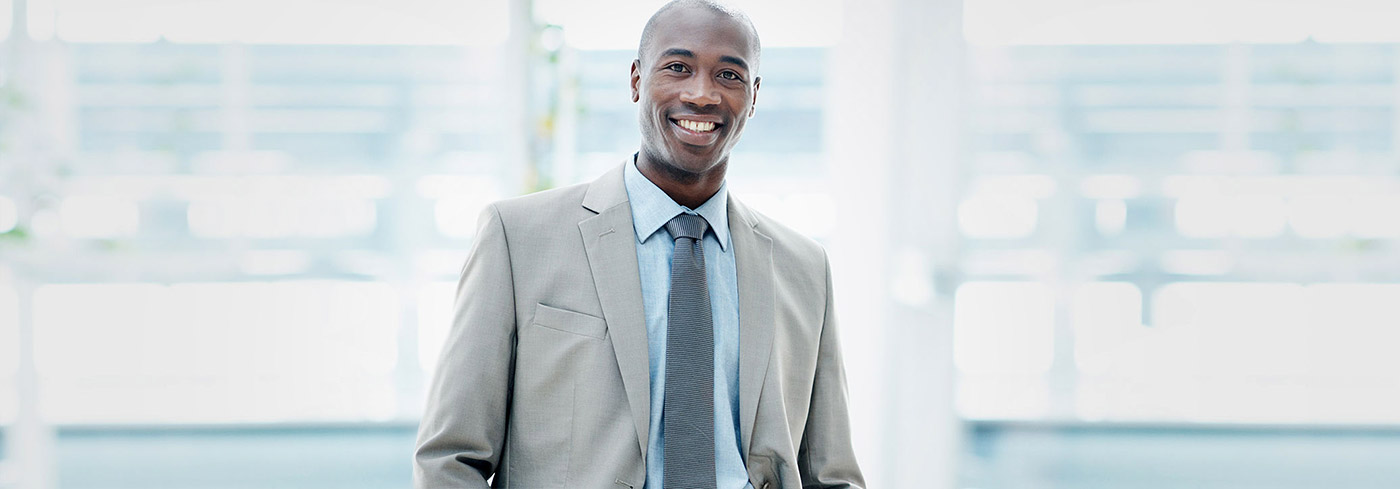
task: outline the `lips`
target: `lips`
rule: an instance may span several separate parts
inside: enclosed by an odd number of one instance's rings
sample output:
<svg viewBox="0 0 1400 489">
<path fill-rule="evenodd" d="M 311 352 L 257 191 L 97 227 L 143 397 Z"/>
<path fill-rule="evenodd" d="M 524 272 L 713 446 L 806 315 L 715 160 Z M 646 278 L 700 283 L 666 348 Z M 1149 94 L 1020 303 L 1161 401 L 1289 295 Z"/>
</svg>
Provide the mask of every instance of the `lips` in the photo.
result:
<svg viewBox="0 0 1400 489">
<path fill-rule="evenodd" d="M 682 116 L 668 119 L 671 123 L 675 133 L 681 142 L 689 145 L 704 146 L 712 144 L 718 140 L 719 130 L 723 125 L 719 121 L 707 116 Z"/>
</svg>

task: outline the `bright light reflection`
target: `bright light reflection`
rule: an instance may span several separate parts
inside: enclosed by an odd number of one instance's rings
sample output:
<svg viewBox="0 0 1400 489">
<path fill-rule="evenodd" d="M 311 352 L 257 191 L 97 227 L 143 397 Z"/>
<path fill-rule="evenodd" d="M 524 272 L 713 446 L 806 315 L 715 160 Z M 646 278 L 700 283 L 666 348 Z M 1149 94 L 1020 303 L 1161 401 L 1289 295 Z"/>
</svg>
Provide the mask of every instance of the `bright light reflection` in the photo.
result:
<svg viewBox="0 0 1400 489">
<path fill-rule="evenodd" d="M 567 0 L 540 0 L 535 3 L 536 16 L 544 22 L 563 26 L 566 42 L 576 48 L 601 50 L 622 49 L 636 49 L 643 27 L 652 13 L 665 2 L 657 0 L 610 0 L 605 8 L 596 3 Z M 764 47 L 830 46 L 840 40 L 842 3 L 836 0 L 735 0 L 727 3 L 742 10 L 750 17 L 761 34 Z"/>
<path fill-rule="evenodd" d="M 18 223 L 18 208 L 14 201 L 4 196 L 0 196 L 0 233 L 5 233 L 15 228 Z"/>
<path fill-rule="evenodd" d="M 1288 222 L 1288 207 L 1283 198 L 1271 195 L 1249 195 L 1229 196 L 1213 194 L 1194 194 L 1181 197 L 1177 202 L 1174 215 L 1176 227 L 1183 236 L 1195 238 L 1219 238 L 1229 236 L 1253 238 L 1266 238 L 1281 235 Z"/>
<path fill-rule="evenodd" d="M 1168 376 L 1151 377 L 1128 375 L 1082 375 L 1077 378 L 1074 391 L 1076 415 L 1082 419 L 1093 421 L 1106 420 L 1171 420 L 1188 419 L 1196 415 L 1200 401 L 1197 386 L 1194 379 Z M 1125 352 L 1125 356 L 1140 352 L 1144 363 L 1154 358 L 1145 351 Z"/>
<path fill-rule="evenodd" d="M 244 273 L 250 275 L 289 275 L 303 273 L 311 267 L 312 259 L 309 253 L 301 250 L 250 250 L 243 253 L 240 262 L 240 270 Z"/>
<path fill-rule="evenodd" d="M 456 283 L 443 281 L 429 284 L 420 289 L 417 301 L 417 325 L 419 365 L 426 377 L 430 377 L 435 370 L 452 322 Z"/>
<path fill-rule="evenodd" d="M 59 0 L 26 0 L 27 18 L 26 20 L 30 38 L 39 41 L 45 41 L 51 39 L 54 34 L 56 18 L 56 5 Z M 12 8 L 12 1 L 7 3 Z"/>
<path fill-rule="evenodd" d="M 1072 305 L 1075 361 L 1079 370 L 1087 374 L 1102 374 L 1120 371 L 1143 359 L 1134 353 L 1149 332 L 1142 324 L 1142 296 L 1137 286 L 1126 282 L 1093 282 L 1079 286 L 1075 291 Z M 1140 366 L 1133 371 L 1142 372 Z"/>
<path fill-rule="evenodd" d="M 477 0 L 466 2 L 443 0 L 206 0 L 195 2 L 174 2 L 166 0 L 64 0 L 57 11 L 57 32 L 60 38 L 72 42 L 149 42 L 162 38 L 176 42 L 201 43 L 308 44 L 494 45 L 503 42 L 508 31 L 508 3 L 503 0 Z M 47 4 L 53 0 L 31 1 L 31 30 L 36 27 L 34 4 Z M 46 31 L 50 36 L 54 28 L 51 20 Z"/>
<path fill-rule="evenodd" d="M 957 212 L 959 227 L 966 236 L 974 238 L 1004 239 L 1019 238 L 1031 235 L 1037 227 L 1038 215 L 1038 204 L 1036 200 L 1019 195 L 1009 194 L 982 194 L 971 196 L 958 205 Z"/>
<path fill-rule="evenodd" d="M 1163 286 L 1154 292 L 1151 328 L 1132 328 L 1134 311 L 1108 312 L 1118 305 L 1131 302 L 1132 292 L 1120 285 L 1092 284 L 1082 289 L 1076 305 L 1076 358 L 1082 373 L 1076 383 L 1075 412 L 1084 419 L 1172 419 L 1211 422 L 1326 422 L 1394 419 L 1400 396 L 1376 396 L 1373 389 L 1349 389 L 1395 381 L 1395 361 L 1380 347 L 1362 351 L 1367 365 L 1390 377 L 1356 381 L 1368 374 L 1355 364 L 1332 368 L 1361 341 L 1386 341 L 1365 331 L 1375 323 L 1400 319 L 1394 305 L 1400 291 L 1396 286 L 1303 286 L 1285 283 L 1174 283 Z M 1352 317 L 1369 316 L 1353 327 Z M 1097 340 L 1107 340 L 1111 348 L 1104 350 Z M 1378 404 L 1389 413 L 1370 407 Z"/>
<path fill-rule="evenodd" d="M 1018 174 L 1016 175 L 1003 175 L 981 176 L 975 179 L 970 185 L 969 194 L 1011 194 L 1023 196 L 1030 198 L 1047 198 L 1053 196 L 1057 187 L 1055 180 L 1048 175 L 1028 174 Z"/>
<path fill-rule="evenodd" d="M 228 238 L 235 237 L 268 238 L 295 237 L 322 238 L 365 235 L 373 232 L 377 223 L 377 211 L 373 201 L 362 199 L 312 199 L 271 195 L 260 198 L 215 198 L 194 200 L 188 205 L 187 216 L 190 230 L 193 235 L 206 238 Z"/>
<path fill-rule="evenodd" d="M 1174 218 L 1177 229 L 1184 236 L 1196 238 L 1213 238 L 1226 236 L 1229 231 L 1230 223 L 1226 216 L 1225 207 L 1228 205 L 1226 199 L 1214 196 L 1188 196 L 1178 200 L 1175 207 Z"/>
<path fill-rule="evenodd" d="M 1268 195 L 1248 195 L 1235 198 L 1233 203 L 1234 217 L 1233 230 L 1235 234 L 1243 237 L 1262 238 L 1278 236 L 1284 231 L 1287 222 L 1286 217 L 1287 210 L 1285 202 L 1281 197 Z"/>
<path fill-rule="evenodd" d="M 18 370 L 19 344 L 19 303 L 17 293 L 10 284 L 0 279 L 0 384 L 5 383 L 5 378 L 14 375 Z"/>
<path fill-rule="evenodd" d="M 1053 361 L 1054 337 L 1054 306 L 1048 285 L 1032 282 L 966 282 L 956 290 L 954 302 L 954 360 L 959 371 L 974 374 L 1042 374 L 1048 371 Z"/>
<path fill-rule="evenodd" d="M 348 175 L 326 176 L 286 175 L 225 176 L 166 175 L 76 176 L 65 182 L 70 195 L 98 195 L 134 200 L 171 198 L 189 200 L 224 198 L 274 197 L 291 195 L 309 199 L 380 199 L 391 195 L 392 185 L 387 177 L 375 175 Z"/>
<path fill-rule="evenodd" d="M 775 220 L 791 227 L 796 231 L 810 237 L 821 239 L 830 235 L 835 230 L 835 222 L 828 217 L 836 213 L 835 202 L 829 193 L 817 192 L 803 192 L 781 193 L 757 191 L 748 191 L 743 194 L 745 204 L 757 211 Z"/>
<path fill-rule="evenodd" d="M 1375 387 L 1400 383 L 1400 358 L 1393 354 L 1393 346 L 1400 338 L 1392 326 L 1400 323 L 1400 284 L 1333 283 L 1309 285 L 1242 283 L 1177 283 L 1158 290 L 1153 328 L 1132 328 L 1127 315 L 1106 312 L 1129 300 L 1126 290 L 1115 284 L 1091 284 L 1084 287 L 1099 299 L 1090 304 L 1076 304 L 1076 356 L 1082 375 L 1076 381 L 1076 413 L 1085 419 L 1190 419 L 1203 421 L 1392 423 L 1400 419 L 1400 391 Z M 1117 350 L 1105 355 L 1088 355 L 1089 351 L 1101 351 L 1098 339 L 1109 339 Z"/>
<path fill-rule="evenodd" d="M 1289 226 L 1297 235 L 1307 238 L 1333 238 L 1342 236 L 1349 231 L 1350 203 L 1350 198 L 1339 195 L 1307 195 L 1289 199 Z"/>
<path fill-rule="evenodd" d="M 1161 253 L 1159 260 L 1163 272 L 1171 274 L 1186 275 L 1217 276 L 1228 274 L 1234 264 L 1234 259 L 1228 251 L 1205 249 L 1203 250 L 1168 250 Z"/>
<path fill-rule="evenodd" d="M 466 239 L 473 237 L 478 229 L 481 213 L 490 202 L 481 199 L 469 197 L 462 198 L 446 198 L 438 200 L 434 206 L 434 218 L 436 227 L 440 233 L 447 237 Z"/>
<path fill-rule="evenodd" d="M 1256 375 L 1274 376 L 1307 374 L 1308 365 L 1300 360 L 1309 356 L 1309 335 L 1305 321 L 1307 310 L 1301 285 L 1286 283 L 1183 283 L 1166 284 L 1153 294 L 1152 325 L 1182 340 L 1173 356 L 1179 360 L 1177 367 L 1185 375 L 1245 376 Z"/>
<path fill-rule="evenodd" d="M 957 386 L 955 395 L 956 409 L 962 417 L 970 419 L 1035 419 L 1045 416 L 1049 410 L 1050 398 L 1050 385 L 1042 376 L 998 376 L 978 375 L 976 376 L 964 376 Z"/>
<path fill-rule="evenodd" d="M 1142 183 L 1138 177 L 1126 175 L 1094 175 L 1081 180 L 1081 192 L 1084 197 L 1099 199 L 1130 199 L 1138 196 L 1141 191 Z"/>
<path fill-rule="evenodd" d="M 12 0 L 0 0 L 0 39 L 8 38 L 12 30 L 13 8 Z"/>
<path fill-rule="evenodd" d="M 967 0 L 964 9 L 965 36 L 971 44 L 998 45 L 1110 44 L 1295 43 L 1311 38 L 1323 42 L 1392 42 L 1400 39 L 1390 20 L 1400 17 L 1400 5 L 1386 0 Z M 1262 12 L 1267 12 L 1268 21 L 1260 21 Z"/>
<path fill-rule="evenodd" d="M 813 237 L 825 237 L 830 235 L 835 227 L 835 220 L 829 217 L 837 214 L 836 205 L 831 195 L 827 193 L 796 193 L 785 196 L 788 213 L 780 220 L 801 233 Z"/>
<path fill-rule="evenodd" d="M 488 202 L 502 199 L 499 179 L 481 176 L 447 175 L 427 175 L 420 178 L 415 185 L 419 195 L 428 198 L 467 197 L 474 197 Z"/>
<path fill-rule="evenodd" d="M 1122 233 L 1126 225 L 1127 211 L 1126 203 L 1122 200 L 1116 199 L 1102 199 L 1095 204 L 1095 225 L 1100 234 L 1106 236 L 1115 236 Z"/>
<path fill-rule="evenodd" d="M 1366 238 L 1400 238 L 1400 195 L 1365 195 L 1356 197 L 1355 204 L 1355 220 L 1353 232 L 1357 237 Z"/>
<path fill-rule="evenodd" d="M 136 202 L 124 199 L 101 196 L 72 196 L 64 199 L 59 208 L 60 221 L 66 235 L 76 238 L 109 238 L 135 235 L 139 229 L 140 213 Z"/>
<path fill-rule="evenodd" d="M 494 179 L 478 176 L 444 175 L 428 175 L 420 178 L 416 184 L 418 194 L 426 198 L 435 199 L 434 208 L 434 220 L 437 230 L 445 236 L 465 239 L 474 236 L 479 224 L 478 219 L 485 208 L 491 203 L 504 197 L 500 189 L 499 182 Z"/>
<path fill-rule="evenodd" d="M 1394 326 L 1400 325 L 1400 284 L 1380 284 L 1336 283 L 1309 285 L 1305 292 L 1307 308 L 1306 323 L 1309 327 L 1309 348 L 1306 356 L 1315 374 L 1339 377 L 1360 377 L 1381 376 L 1400 382 L 1400 355 L 1395 355 L 1394 346 L 1400 343 L 1400 330 Z M 1400 402 L 1400 392 L 1394 392 L 1395 401 Z"/>
<path fill-rule="evenodd" d="M 379 283 L 320 281 L 289 282 L 189 283 L 168 286 L 153 284 L 65 284 L 40 286 L 34 296 L 35 356 L 38 371 L 48 380 L 41 394 L 45 417 L 56 422 L 190 422 L 269 421 L 297 419 L 382 419 L 395 414 L 392 371 L 397 360 L 398 300 L 390 285 Z"/>
</svg>

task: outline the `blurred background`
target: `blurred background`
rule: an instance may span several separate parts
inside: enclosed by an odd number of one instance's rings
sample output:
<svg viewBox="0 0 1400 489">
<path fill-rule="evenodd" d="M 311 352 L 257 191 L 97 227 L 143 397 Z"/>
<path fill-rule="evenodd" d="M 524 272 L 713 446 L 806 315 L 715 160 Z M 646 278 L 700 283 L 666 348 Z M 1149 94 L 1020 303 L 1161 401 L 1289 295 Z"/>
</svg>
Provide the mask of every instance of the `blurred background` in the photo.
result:
<svg viewBox="0 0 1400 489">
<path fill-rule="evenodd" d="M 1400 5 L 1366 0 L 753 0 L 734 2 L 751 15 L 764 41 L 758 111 L 732 158 L 730 188 L 738 198 L 826 244 L 833 259 L 859 457 L 872 487 L 953 489 L 1090 488 L 1395 488 L 1400 472 L 1400 184 Z M 0 0 L 0 489 L 192 488 L 409 488 L 416 423 L 449 321 L 452 293 L 482 206 L 493 200 L 593 179 L 635 151 L 640 143 L 626 78 L 640 32 L 659 0 Z"/>
</svg>

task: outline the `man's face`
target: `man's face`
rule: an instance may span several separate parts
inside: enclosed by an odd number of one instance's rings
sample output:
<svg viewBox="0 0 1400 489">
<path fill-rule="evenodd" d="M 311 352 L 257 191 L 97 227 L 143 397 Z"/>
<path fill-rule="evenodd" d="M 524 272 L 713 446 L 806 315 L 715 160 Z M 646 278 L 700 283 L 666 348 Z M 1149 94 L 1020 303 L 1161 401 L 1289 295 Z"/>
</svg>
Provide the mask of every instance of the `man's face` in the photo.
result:
<svg viewBox="0 0 1400 489">
<path fill-rule="evenodd" d="M 631 85 L 633 102 L 639 102 L 639 122 L 643 138 L 642 149 L 653 163 L 664 165 L 673 173 L 701 175 L 727 164 L 729 152 L 739 139 L 747 118 L 753 115 L 759 81 L 752 71 L 757 60 L 749 30 L 738 21 L 703 8 L 680 8 L 667 13 L 660 19 L 651 45 L 632 66 Z"/>
</svg>

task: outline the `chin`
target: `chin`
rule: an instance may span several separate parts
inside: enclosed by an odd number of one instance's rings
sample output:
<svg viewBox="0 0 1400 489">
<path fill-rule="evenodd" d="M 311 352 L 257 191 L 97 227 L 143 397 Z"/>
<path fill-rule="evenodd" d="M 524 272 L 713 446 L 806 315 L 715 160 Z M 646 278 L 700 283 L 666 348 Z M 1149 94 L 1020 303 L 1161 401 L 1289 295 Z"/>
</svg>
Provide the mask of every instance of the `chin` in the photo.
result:
<svg viewBox="0 0 1400 489">
<path fill-rule="evenodd" d="M 699 156 L 683 153 L 678 154 L 674 153 L 671 161 L 672 165 L 678 169 L 688 173 L 701 174 L 708 172 L 719 166 L 720 162 L 724 160 L 724 157 L 704 156 Z"/>
</svg>

